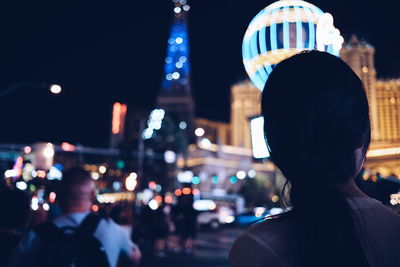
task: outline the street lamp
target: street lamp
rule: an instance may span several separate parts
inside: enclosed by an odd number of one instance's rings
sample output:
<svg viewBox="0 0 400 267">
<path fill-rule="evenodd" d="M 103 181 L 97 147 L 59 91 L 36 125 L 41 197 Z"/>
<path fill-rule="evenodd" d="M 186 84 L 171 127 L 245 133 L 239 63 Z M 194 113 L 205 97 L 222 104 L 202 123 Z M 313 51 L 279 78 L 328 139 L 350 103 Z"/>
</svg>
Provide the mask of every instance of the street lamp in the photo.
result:
<svg viewBox="0 0 400 267">
<path fill-rule="evenodd" d="M 57 84 L 52 84 L 50 87 L 50 89 L 51 93 L 55 94 L 59 94 L 62 90 L 61 86 Z"/>
<path fill-rule="evenodd" d="M 44 82 L 18 82 L 11 85 L 5 89 L 1 91 L 0 92 L 0 98 L 1 98 L 7 95 L 13 91 L 19 88 L 28 88 L 26 87 L 34 88 L 49 89 L 51 93 L 55 94 L 59 94 L 62 90 L 61 86 L 57 84 L 52 84 Z"/>
</svg>

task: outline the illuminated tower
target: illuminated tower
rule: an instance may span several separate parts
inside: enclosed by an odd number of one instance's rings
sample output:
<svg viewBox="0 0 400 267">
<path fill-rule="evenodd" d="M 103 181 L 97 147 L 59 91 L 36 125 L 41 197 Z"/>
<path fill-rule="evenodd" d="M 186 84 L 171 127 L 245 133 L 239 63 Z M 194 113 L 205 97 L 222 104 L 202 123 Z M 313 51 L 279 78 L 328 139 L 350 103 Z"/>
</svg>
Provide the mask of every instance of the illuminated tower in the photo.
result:
<svg viewBox="0 0 400 267">
<path fill-rule="evenodd" d="M 250 121 L 248 120 L 252 117 L 260 115 L 261 111 L 261 105 L 260 101 L 261 97 L 261 92 L 249 81 L 244 81 L 244 82 L 236 84 L 231 88 L 231 117 L 232 145 L 235 146 L 251 149 Z"/>
<path fill-rule="evenodd" d="M 374 142 L 381 139 L 379 126 L 378 121 L 378 111 L 376 89 L 376 72 L 375 68 L 374 59 L 375 49 L 371 45 L 364 41 L 360 41 L 354 34 L 350 40 L 346 43 L 340 52 L 340 56 L 352 69 L 360 78 L 364 84 L 369 103 L 371 124 L 371 137 Z"/>
<path fill-rule="evenodd" d="M 194 105 L 191 93 L 190 68 L 189 57 L 189 43 L 187 29 L 187 13 L 190 8 L 186 0 L 173 0 L 174 4 L 174 20 L 171 28 L 171 32 L 168 41 L 167 55 L 165 61 L 165 75 L 162 84 L 160 93 L 158 97 L 158 107 L 164 109 L 168 115 L 172 117 L 177 122 L 184 122 L 188 125 L 188 129 L 193 129 L 194 109 Z"/>
<path fill-rule="evenodd" d="M 376 83 L 377 107 L 378 115 L 379 141 L 383 141 L 387 142 L 392 143 L 394 142 L 398 144 L 400 140 L 400 79 L 391 79 L 389 80 L 378 80 Z"/>
</svg>

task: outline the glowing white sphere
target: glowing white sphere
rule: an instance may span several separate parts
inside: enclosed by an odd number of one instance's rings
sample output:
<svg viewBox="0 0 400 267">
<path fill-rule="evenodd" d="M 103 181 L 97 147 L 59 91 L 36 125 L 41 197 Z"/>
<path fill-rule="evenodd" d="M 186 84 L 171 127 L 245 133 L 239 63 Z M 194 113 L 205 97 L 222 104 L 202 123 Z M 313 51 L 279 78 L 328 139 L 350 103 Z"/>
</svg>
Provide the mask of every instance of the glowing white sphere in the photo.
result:
<svg viewBox="0 0 400 267">
<path fill-rule="evenodd" d="M 126 178 L 125 185 L 125 186 L 128 191 L 134 191 L 136 187 L 137 183 L 137 179 L 136 181 L 137 176 L 136 173 L 132 173 Z"/>
<path fill-rule="evenodd" d="M 92 175 L 91 176 L 93 180 L 98 180 L 100 176 L 99 177 L 99 173 L 95 172 L 94 172 L 90 174 Z"/>
<path fill-rule="evenodd" d="M 238 171 L 236 174 L 237 178 L 242 179 L 244 179 L 246 177 L 246 173 L 243 171 Z"/>
<path fill-rule="evenodd" d="M 16 187 L 20 190 L 26 190 L 28 186 L 27 187 L 27 183 L 23 181 L 20 181 L 16 183 Z"/>
<path fill-rule="evenodd" d="M 45 211 L 49 211 L 50 207 L 49 204 L 45 203 L 42 205 L 42 207 Z"/>
<path fill-rule="evenodd" d="M 157 210 L 159 206 L 157 201 L 155 199 L 151 199 L 153 200 L 150 200 L 148 206 L 151 208 L 149 209 L 156 210 Z"/>
<path fill-rule="evenodd" d="M 168 150 L 164 152 L 164 158 L 165 162 L 171 164 L 175 162 L 176 160 L 176 153 L 174 151 Z"/>
<path fill-rule="evenodd" d="M 102 166 L 99 166 L 99 172 L 103 174 L 107 171 L 107 169 L 104 165 L 100 165 Z"/>
<path fill-rule="evenodd" d="M 256 171 L 252 169 L 250 170 L 249 170 L 247 175 L 251 178 L 252 178 L 256 177 Z"/>
<path fill-rule="evenodd" d="M 61 86 L 56 84 L 54 84 L 50 86 L 50 89 L 51 93 L 55 94 L 59 94 L 62 90 Z"/>
<path fill-rule="evenodd" d="M 205 130 L 202 128 L 197 128 L 195 131 L 195 135 L 199 137 L 203 136 L 205 134 Z"/>
</svg>

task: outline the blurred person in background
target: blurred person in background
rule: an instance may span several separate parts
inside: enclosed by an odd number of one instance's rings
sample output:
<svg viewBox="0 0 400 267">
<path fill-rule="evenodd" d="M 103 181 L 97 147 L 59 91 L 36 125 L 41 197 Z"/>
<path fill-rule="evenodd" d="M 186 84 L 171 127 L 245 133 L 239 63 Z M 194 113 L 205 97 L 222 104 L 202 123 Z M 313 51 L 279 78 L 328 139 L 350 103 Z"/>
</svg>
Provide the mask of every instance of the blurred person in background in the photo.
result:
<svg viewBox="0 0 400 267">
<path fill-rule="evenodd" d="M 144 255 L 152 255 L 154 251 L 155 234 L 154 227 L 154 223 L 152 214 L 152 211 L 148 205 L 142 200 L 141 206 L 139 207 L 139 211 L 136 217 L 138 219 L 133 222 L 135 223 L 132 239 L 137 241 L 140 246 L 142 250 Z"/>
<path fill-rule="evenodd" d="M 175 224 L 177 233 L 179 237 L 179 242 L 181 250 L 186 254 L 190 255 L 194 253 L 194 241 L 196 237 L 197 227 L 197 213 L 193 206 L 193 195 L 192 194 L 188 195 L 182 195 L 178 197 L 178 201 L 177 205 L 173 207 L 172 212 L 173 220 Z"/>
<path fill-rule="evenodd" d="M 2 215 L 0 221 L 0 266 L 6 266 L 11 257 L 27 226 L 30 210 L 30 201 L 28 196 L 24 192 L 17 189 L 11 189 L 4 187 L 0 189 L 0 209 Z"/>
<path fill-rule="evenodd" d="M 292 210 L 254 225 L 238 237 L 230 252 L 230 263 L 232 267 L 284 266 L 289 267 L 299 266 L 350 267 L 358 266 L 383 267 L 400 267 L 400 254 L 397 249 L 400 238 L 400 216 L 376 200 L 368 197 L 356 186 L 354 179 L 360 172 L 364 162 L 370 141 L 370 126 L 368 102 L 364 87 L 358 76 L 338 57 L 320 51 L 311 51 L 298 54 L 279 63 L 274 69 L 267 80 L 262 97 L 262 113 L 265 122 L 264 131 L 272 160 L 283 173 L 290 183 L 290 199 Z"/>
<path fill-rule="evenodd" d="M 142 202 L 139 213 L 136 216 L 134 230 L 133 235 L 137 237 L 138 242 L 141 246 L 143 253 L 149 256 L 166 257 L 166 240 L 168 233 L 168 225 L 166 221 L 165 215 L 163 211 L 164 206 L 159 201 L 156 205 L 155 199 L 153 199 L 148 203 Z"/>
<path fill-rule="evenodd" d="M 131 266 L 137 266 L 141 256 L 139 248 L 131 241 L 127 233 L 118 225 L 110 219 L 102 219 L 98 215 L 90 213 L 93 202 L 95 198 L 95 184 L 87 171 L 80 167 L 74 167 L 65 171 L 57 195 L 57 202 L 60 207 L 62 215 L 50 222 L 38 226 L 28 233 L 19 244 L 10 263 L 10 266 L 97 266 L 116 266 L 120 257 L 130 260 Z"/>
<path fill-rule="evenodd" d="M 159 203 L 159 205 L 157 209 L 152 212 L 154 213 L 153 217 L 155 229 L 154 228 L 155 234 L 155 255 L 158 257 L 165 257 L 166 255 L 166 248 L 167 242 L 166 244 L 169 229 L 167 219 L 165 212 L 165 206 L 163 203 Z"/>
<path fill-rule="evenodd" d="M 109 212 L 109 217 L 115 222 L 120 225 L 122 225 L 124 224 L 123 211 L 124 211 L 121 205 L 119 204 L 112 206 L 110 213 Z"/>
<path fill-rule="evenodd" d="M 173 205 L 171 204 L 167 204 L 166 202 L 164 209 L 163 208 L 168 229 L 168 232 L 166 240 L 166 246 L 169 252 L 175 253 L 179 253 L 180 249 L 178 243 L 178 238 L 176 230 L 176 227 L 173 219 Z"/>
</svg>

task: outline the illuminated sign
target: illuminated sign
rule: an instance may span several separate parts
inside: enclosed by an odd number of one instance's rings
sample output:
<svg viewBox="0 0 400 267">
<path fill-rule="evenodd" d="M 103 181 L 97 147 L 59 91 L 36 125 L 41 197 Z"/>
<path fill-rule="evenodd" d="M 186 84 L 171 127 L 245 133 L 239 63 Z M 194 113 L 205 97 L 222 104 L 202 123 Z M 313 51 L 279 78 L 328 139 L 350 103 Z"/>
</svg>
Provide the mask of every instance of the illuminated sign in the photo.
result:
<svg viewBox="0 0 400 267">
<path fill-rule="evenodd" d="M 250 121 L 251 137 L 252 147 L 253 153 L 253 157 L 258 158 L 266 158 L 270 156 L 269 149 L 268 151 L 267 145 L 264 134 L 264 118 L 262 116 L 254 118 Z"/>
<path fill-rule="evenodd" d="M 262 10 L 257 14 L 251 22 L 245 34 L 242 47 L 243 61 L 246 70 L 251 80 L 258 89 L 263 90 L 266 81 L 274 66 L 274 65 L 291 56 L 305 50 L 311 50 L 315 49 L 328 52 L 337 56 L 344 40 L 340 34 L 339 30 L 334 27 L 332 14 L 325 13 L 317 7 L 305 1 L 291 0 L 282 0 L 273 3 Z"/>
<path fill-rule="evenodd" d="M 119 134 L 123 131 L 126 113 L 127 111 L 127 106 L 126 104 L 122 104 L 118 102 L 115 102 L 113 108 L 112 127 L 112 133 L 115 134 Z"/>
</svg>

